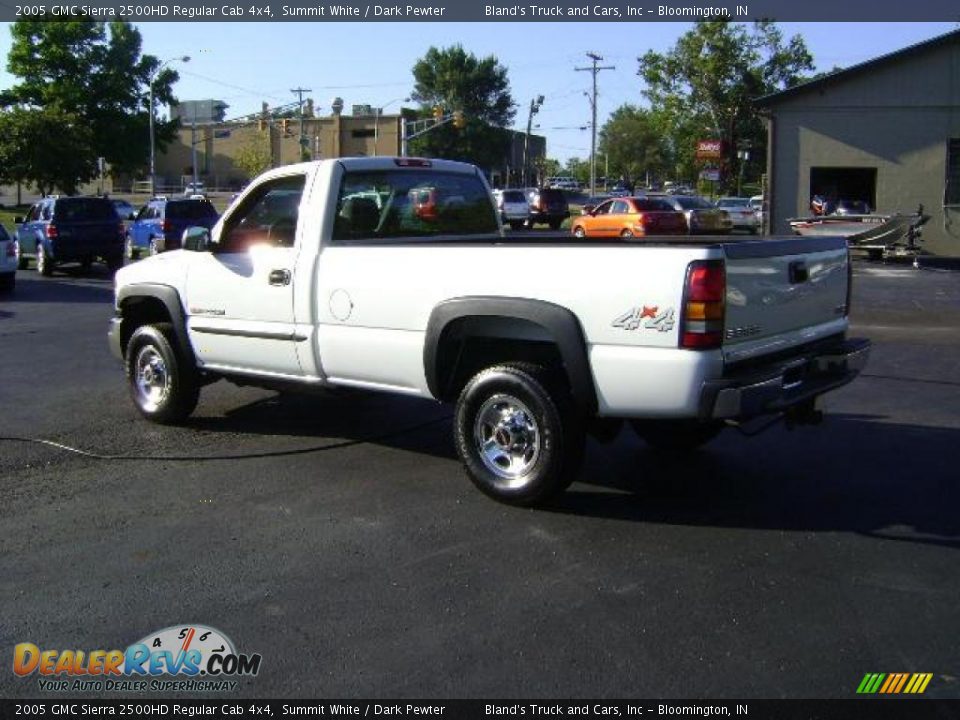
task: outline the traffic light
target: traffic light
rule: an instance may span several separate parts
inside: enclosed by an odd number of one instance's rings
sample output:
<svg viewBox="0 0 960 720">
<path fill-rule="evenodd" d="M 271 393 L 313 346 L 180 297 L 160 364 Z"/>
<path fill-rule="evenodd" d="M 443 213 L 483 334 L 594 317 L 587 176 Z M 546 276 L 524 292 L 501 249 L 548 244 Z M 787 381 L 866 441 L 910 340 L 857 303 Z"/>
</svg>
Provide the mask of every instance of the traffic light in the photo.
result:
<svg viewBox="0 0 960 720">
<path fill-rule="evenodd" d="M 458 110 L 453 113 L 453 124 L 455 128 L 460 129 L 464 128 L 466 123 L 465 117 L 463 112 Z"/>
<path fill-rule="evenodd" d="M 442 106 L 437 105 L 433 109 L 433 118 L 438 121 L 442 119 L 444 115 L 444 110 Z"/>
</svg>

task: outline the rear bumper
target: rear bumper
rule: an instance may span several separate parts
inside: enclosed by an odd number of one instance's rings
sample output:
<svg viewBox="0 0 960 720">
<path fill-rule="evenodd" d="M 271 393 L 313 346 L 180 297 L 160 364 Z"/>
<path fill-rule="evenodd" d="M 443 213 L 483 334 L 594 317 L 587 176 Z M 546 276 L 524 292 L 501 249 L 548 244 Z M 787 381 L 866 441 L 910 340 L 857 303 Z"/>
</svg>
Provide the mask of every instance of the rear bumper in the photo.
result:
<svg viewBox="0 0 960 720">
<path fill-rule="evenodd" d="M 704 383 L 699 412 L 701 420 L 719 419 L 746 420 L 763 415 L 778 413 L 808 401 L 851 382 L 866 367 L 872 343 L 865 339 L 848 339 L 834 347 L 796 358 L 789 359 L 770 367 Z"/>
</svg>

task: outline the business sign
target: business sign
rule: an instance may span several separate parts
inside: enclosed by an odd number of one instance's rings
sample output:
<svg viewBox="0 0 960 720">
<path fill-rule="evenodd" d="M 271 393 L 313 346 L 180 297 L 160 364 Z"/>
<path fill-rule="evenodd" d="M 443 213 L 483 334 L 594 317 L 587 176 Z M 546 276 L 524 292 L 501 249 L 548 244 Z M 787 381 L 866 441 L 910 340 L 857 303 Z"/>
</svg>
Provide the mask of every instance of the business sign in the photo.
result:
<svg viewBox="0 0 960 720">
<path fill-rule="evenodd" d="M 701 140 L 697 142 L 696 151 L 696 159 L 700 160 L 715 159 L 720 159 L 722 156 L 723 144 L 721 140 Z"/>
</svg>

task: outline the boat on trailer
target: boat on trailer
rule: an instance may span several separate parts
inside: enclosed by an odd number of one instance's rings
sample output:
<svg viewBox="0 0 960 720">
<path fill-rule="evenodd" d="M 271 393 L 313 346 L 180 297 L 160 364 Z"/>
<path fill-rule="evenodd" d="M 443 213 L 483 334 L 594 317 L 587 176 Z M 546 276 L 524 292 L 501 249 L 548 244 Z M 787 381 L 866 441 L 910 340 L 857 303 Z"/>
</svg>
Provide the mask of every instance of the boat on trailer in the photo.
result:
<svg viewBox="0 0 960 720">
<path fill-rule="evenodd" d="M 919 242 L 922 232 L 922 227 L 930 218 L 920 205 L 917 212 L 911 214 L 901 213 L 885 214 L 879 213 L 831 214 L 788 219 L 791 229 L 798 235 L 811 237 L 830 236 L 846 237 L 849 248 L 866 251 L 871 258 L 899 257 L 913 256 L 920 253 Z"/>
</svg>

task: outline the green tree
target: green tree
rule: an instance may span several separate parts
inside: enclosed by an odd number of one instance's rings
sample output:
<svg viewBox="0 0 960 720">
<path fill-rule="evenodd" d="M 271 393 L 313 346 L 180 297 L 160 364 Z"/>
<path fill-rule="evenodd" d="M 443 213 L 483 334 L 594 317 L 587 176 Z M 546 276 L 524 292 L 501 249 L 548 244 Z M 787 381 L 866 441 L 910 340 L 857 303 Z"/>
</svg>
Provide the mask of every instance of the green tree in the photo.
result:
<svg viewBox="0 0 960 720">
<path fill-rule="evenodd" d="M 269 137 L 266 133 L 258 133 L 238 151 L 235 161 L 235 165 L 246 174 L 247 178 L 254 178 L 272 166 L 272 156 Z"/>
<path fill-rule="evenodd" d="M 42 108 L 15 108 L 0 111 L 0 181 L 7 183 L 30 183 L 35 185 L 41 194 L 45 195 L 58 188 L 69 195 L 76 192 L 78 182 L 92 178 L 97 170 L 92 149 L 92 134 L 80 118 L 52 107 Z"/>
<path fill-rule="evenodd" d="M 441 108 L 444 113 L 459 111 L 463 113 L 466 125 L 459 129 L 448 123 L 428 132 L 411 142 L 410 150 L 414 154 L 467 161 L 487 169 L 500 166 L 509 152 L 511 137 L 504 129 L 512 123 L 516 110 L 510 92 L 507 71 L 494 56 L 478 58 L 458 45 L 443 49 L 431 47 L 412 69 L 415 82 L 412 99 L 421 104 L 421 118 L 432 118 L 435 108 Z"/>
<path fill-rule="evenodd" d="M 148 95 L 150 78 L 157 74 L 153 84 L 155 105 L 175 101 L 170 87 L 179 77 L 170 67 L 157 72 L 161 62 L 155 57 L 141 54 L 142 41 L 138 30 L 126 22 L 56 21 L 17 21 L 11 27 L 12 42 L 6 69 L 20 81 L 0 95 L 0 106 L 47 109 L 73 116 L 89 129 L 91 162 L 98 156 L 103 156 L 115 172 L 132 172 L 145 168 L 149 153 L 148 128 Z M 162 149 L 176 134 L 176 122 L 157 122 L 155 126 L 157 146 Z M 77 181 L 89 179 L 79 175 Z"/>
<path fill-rule="evenodd" d="M 794 36 L 786 41 L 774 22 L 760 21 L 750 26 L 724 21 L 699 22 L 679 39 L 673 48 L 665 53 L 650 51 L 638 58 L 639 74 L 645 82 L 644 94 L 661 118 L 673 144 L 676 165 L 686 173 L 694 170 L 693 154 L 696 138 L 719 138 L 725 142 L 724 175 L 727 189 L 734 186 L 739 168 L 738 150 L 748 149 L 750 153 L 751 171 L 759 173 L 766 144 L 764 126 L 752 103 L 757 97 L 798 84 L 813 67 L 812 58 L 801 36 Z"/>
<path fill-rule="evenodd" d="M 673 170 L 671 145 L 662 132 L 662 122 L 653 112 L 626 103 L 614 111 L 599 132 L 598 157 L 605 155 L 605 163 L 609 173 L 608 180 L 623 176 L 635 180 L 643 180 L 649 175 L 651 179 L 662 178 Z"/>
<path fill-rule="evenodd" d="M 570 157 L 567 161 L 560 175 L 572 177 L 583 185 L 589 183 L 590 171 L 590 164 L 589 159 L 582 159 L 578 157 Z"/>
</svg>

